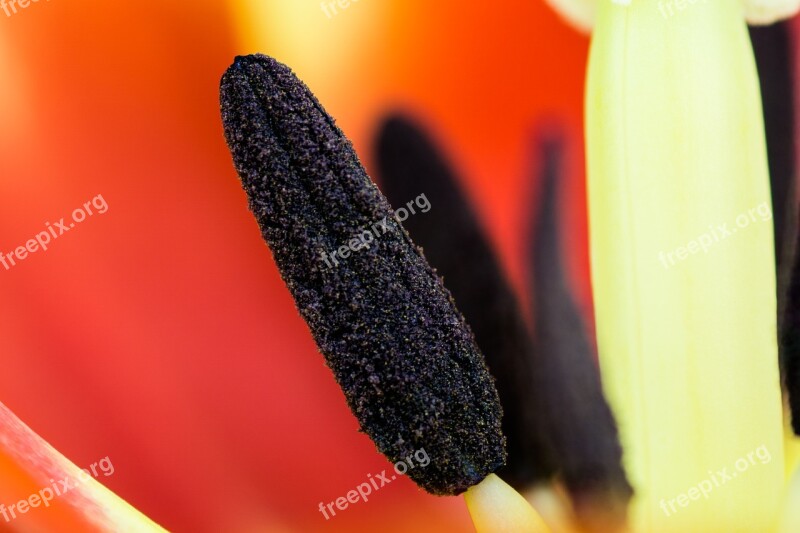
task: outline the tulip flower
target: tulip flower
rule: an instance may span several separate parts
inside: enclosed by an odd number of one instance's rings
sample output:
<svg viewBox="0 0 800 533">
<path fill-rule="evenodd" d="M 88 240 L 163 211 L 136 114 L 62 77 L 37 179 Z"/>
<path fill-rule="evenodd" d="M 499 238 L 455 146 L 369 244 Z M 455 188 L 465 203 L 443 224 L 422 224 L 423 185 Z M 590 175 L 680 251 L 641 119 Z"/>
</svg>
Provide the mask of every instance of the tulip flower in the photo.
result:
<svg viewBox="0 0 800 533">
<path fill-rule="evenodd" d="M 577 119 L 580 71 L 585 41 L 552 23 L 538 2 L 518 2 L 513 10 L 453 3 L 357 2 L 331 17 L 317 3 L 249 1 L 225 6 L 182 3 L 177 6 L 100 6 L 85 2 L 56 3 L 12 20 L 0 32 L 0 70 L 10 82 L 1 90 L 4 244 L 13 245 L 33 226 L 63 207 L 64 194 L 105 193 L 119 214 L 107 225 L 3 277 L 4 355 L 10 370 L 2 384 L 8 405 L 25 405 L 25 419 L 72 450 L 97 443 L 124 451 L 144 466 L 128 471 L 119 489 L 168 527 L 208 530 L 280 530 L 285 523 L 303 530 L 364 531 L 373 529 L 435 531 L 466 524 L 467 512 L 459 502 L 427 499 L 407 483 L 328 523 L 314 509 L 319 498 L 335 495 L 350 473 L 367 474 L 378 463 L 348 422 L 352 423 L 283 290 L 252 229 L 229 170 L 216 120 L 214 83 L 238 39 L 255 45 L 255 29 L 244 40 L 236 24 L 225 25 L 233 8 L 249 26 L 269 25 L 268 37 L 303 56 L 300 72 L 331 84 L 321 89 L 358 148 L 389 99 L 399 97 L 427 110 L 464 173 L 462 186 L 473 199 L 514 288 L 525 278 L 517 257 L 529 178 L 518 167 L 526 150 L 523 131 L 544 108 Z M 623 390 L 611 398 L 623 435 L 629 477 L 637 490 L 634 525 L 640 524 L 642 502 L 653 495 L 636 467 L 651 442 L 639 443 L 630 436 L 643 430 L 665 430 L 648 463 L 656 474 L 677 468 L 667 444 L 712 436 L 722 424 L 734 433 L 711 438 L 733 442 L 743 434 L 774 436 L 777 373 L 751 362 L 752 381 L 769 382 L 763 389 L 747 383 L 733 399 L 729 379 L 747 355 L 737 341 L 766 345 L 765 317 L 775 310 L 752 295 L 769 289 L 761 254 L 732 253 L 721 248 L 768 246 L 764 228 L 753 222 L 709 253 L 736 257 L 730 264 L 713 259 L 716 271 L 724 275 L 738 263 L 754 274 L 727 280 L 727 312 L 749 313 L 750 322 L 704 321 L 712 289 L 701 287 L 683 324 L 674 304 L 611 323 L 617 310 L 605 303 L 597 309 L 602 339 L 641 329 L 639 321 L 653 314 L 680 334 L 686 324 L 725 329 L 724 346 L 703 345 L 716 360 L 692 374 L 690 361 L 708 356 L 699 349 L 679 354 L 687 380 L 702 375 L 709 385 L 692 398 L 670 398 L 684 405 L 649 421 L 625 413 L 664 399 L 643 388 L 630 404 Z M 497 507 L 480 503 L 499 491 L 504 504 L 520 503 L 518 496 L 491 475 L 465 497 L 477 528 L 523 530 L 522 521 L 503 524 Z M 719 213 L 740 214 L 717 205 L 710 194 L 712 207 L 699 229 L 700 206 L 688 205 L 689 221 L 679 218 L 652 233 L 669 241 L 656 250 L 674 251 L 705 231 Z M 565 278 L 583 280 L 582 186 L 577 178 L 566 204 L 579 207 L 564 216 L 576 229 L 565 252 Z M 755 465 L 708 497 L 725 499 L 736 482 L 780 500 L 785 483 L 750 485 L 750 475 L 774 478 L 780 449 L 766 448 L 773 462 Z M 609 42 L 614 39 L 600 0 L 582 0 L 585 29 L 595 25 Z M 721 4 L 699 0 L 667 21 L 652 2 L 665 32 L 688 24 L 683 19 Z M 657 125 L 692 94 L 679 94 L 646 110 Z M 607 391 L 613 389 L 613 371 L 629 361 L 600 345 Z M 680 432 L 675 418 L 703 404 L 705 427 Z M 742 457 L 759 462 L 760 445 L 708 463 L 708 469 L 719 470 Z M 704 17 L 705 45 L 722 55 L 716 25 L 731 22 Z M 729 179 L 716 178 L 713 185 L 742 192 L 740 168 L 728 163 Z M 702 250 L 662 274 L 691 277 Z M 742 84 L 718 82 L 717 106 L 730 103 Z M 87 427 L 98 414 L 116 424 L 94 424 L 96 431 L 66 430 L 80 412 Z M 670 36 L 638 51 L 657 59 L 678 37 Z M 716 530 L 727 526 L 724 512 L 713 524 L 695 523 L 686 531 Z M 560 48 L 557 59 L 534 53 L 555 38 Z M 789 532 L 797 530 L 786 506 L 775 511 Z M 61 531 L 85 531 L 80 521 L 59 523 Z M 701 502 L 682 507 L 676 493 L 674 520 Z M 638 242 L 604 240 L 637 253 Z M 729 64 L 724 61 L 704 69 L 708 78 Z M 235 353 L 235 364 L 220 364 L 219 353 Z M 697 38 L 679 50 L 704 50 Z M 759 421 L 741 409 L 749 398 Z M 661 377 L 672 381 L 680 371 L 668 367 Z M 748 159 L 739 146 L 725 156 Z M 672 53 L 676 69 L 691 62 Z M 668 162 L 683 171 L 681 152 Z M 722 148 L 713 145 L 706 155 L 721 158 Z M 635 214 L 660 207 L 644 201 Z M 605 274 L 620 266 L 608 257 Z M 276 51 L 259 44 L 244 51 Z M 744 207 L 760 217 L 755 200 Z M 775 347 L 762 356 L 774 363 Z M 752 112 L 727 109 L 731 117 Z M 648 0 L 631 0 L 630 11 Z M 484 94 L 504 95 L 487 103 Z M 689 187 L 683 177 L 674 187 Z"/>
<path fill-rule="evenodd" d="M 103 193 L 111 206 L 108 216 L 8 272 L 0 266 L 3 354 L 2 401 L 80 466 L 109 453 L 118 469 L 107 485 L 166 528 L 178 531 L 444 531 L 469 529 L 470 516 L 462 500 L 429 498 L 406 479 L 328 522 L 316 509 L 320 500 L 330 501 L 369 473 L 385 467 L 367 438 L 360 434 L 281 283 L 243 206 L 221 135 L 216 105 L 218 76 L 234 54 L 269 48 L 237 45 L 244 34 L 229 14 L 235 3 L 101 4 L 81 0 L 44 3 L 11 18 L 0 17 L 0 70 L 7 82 L 2 87 L 0 248 L 7 253 L 49 221 L 80 205 L 90 195 Z M 376 92 L 388 93 L 387 70 L 406 78 L 413 101 L 431 105 L 459 160 L 466 156 L 466 185 L 481 198 L 478 207 L 512 281 L 524 279 L 513 258 L 528 200 L 518 193 L 529 177 L 516 169 L 527 149 L 523 134 L 531 116 L 554 102 L 576 122 L 580 112 L 580 85 L 562 82 L 581 79 L 584 41 L 556 25 L 540 3 L 518 0 L 511 11 L 462 3 L 358 2 L 332 20 L 312 1 L 313 18 L 288 14 L 308 2 L 252 2 L 281 8 L 257 19 L 275 26 L 268 36 L 286 38 L 317 58 L 312 68 L 302 62 L 302 74 L 313 77 L 359 147 L 367 136 L 358 123 L 374 127 Z M 547 85 L 539 85 L 540 68 L 512 69 L 520 53 L 546 63 L 548 58 L 532 53 L 554 36 L 573 40 Z M 577 221 L 565 252 L 570 280 L 580 284 L 581 310 L 588 308 L 583 251 L 583 209 L 566 216 Z M 474 70 L 491 66 L 502 72 L 503 97 L 472 116 L 483 129 L 463 127 L 471 120 L 460 108 L 475 94 L 487 92 L 489 79 L 474 79 Z M 402 73 L 411 64 L 430 73 L 443 56 L 449 66 L 436 81 Z M 576 194 L 568 187 L 569 204 L 583 204 L 578 173 L 573 173 Z M 362 67 L 358 60 L 369 54 L 385 71 Z M 471 39 L 465 28 L 482 28 L 486 43 Z M 333 96 L 328 87 L 342 80 L 348 90 Z M 505 54 L 509 33 L 518 36 L 513 53 Z M 63 523 L 59 531 L 84 531 Z M 532 40 L 531 24 L 539 25 Z"/>
</svg>

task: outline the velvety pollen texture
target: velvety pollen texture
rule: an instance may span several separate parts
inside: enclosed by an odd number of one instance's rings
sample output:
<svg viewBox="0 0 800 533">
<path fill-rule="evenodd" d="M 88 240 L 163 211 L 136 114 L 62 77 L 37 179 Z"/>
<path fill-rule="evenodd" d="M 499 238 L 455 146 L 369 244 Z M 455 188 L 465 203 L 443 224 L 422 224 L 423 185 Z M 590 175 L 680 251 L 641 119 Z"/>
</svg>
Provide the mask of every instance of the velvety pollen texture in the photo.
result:
<svg viewBox="0 0 800 533">
<path fill-rule="evenodd" d="M 285 282 L 362 428 L 390 461 L 396 462 L 423 448 L 430 458 L 428 466 L 409 469 L 407 475 L 432 494 L 459 494 L 502 466 L 505 460 L 504 439 L 500 429 L 501 410 L 495 386 L 471 332 L 436 273 L 393 217 L 391 207 L 369 178 L 349 142 L 307 87 L 284 65 L 265 55 L 238 57 L 221 80 L 221 104 L 225 135 L 251 207 Z M 349 245 L 349 257 L 330 258 L 331 252 Z M 374 237 L 368 245 L 367 231 Z"/>
</svg>

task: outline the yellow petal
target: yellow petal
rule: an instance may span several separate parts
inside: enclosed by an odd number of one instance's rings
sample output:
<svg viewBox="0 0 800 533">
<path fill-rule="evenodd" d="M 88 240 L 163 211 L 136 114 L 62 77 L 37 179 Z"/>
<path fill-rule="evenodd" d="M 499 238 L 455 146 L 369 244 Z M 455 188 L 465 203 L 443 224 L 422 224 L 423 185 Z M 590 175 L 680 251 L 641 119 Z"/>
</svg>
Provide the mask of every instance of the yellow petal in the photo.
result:
<svg viewBox="0 0 800 533">
<path fill-rule="evenodd" d="M 628 473 L 637 494 L 632 508 L 635 531 L 657 532 L 714 531 L 736 532 L 769 531 L 775 527 L 784 479 L 782 419 L 777 357 L 774 258 L 769 185 L 758 82 L 745 22 L 730 0 L 710 0 L 696 3 L 667 23 L 652 2 L 633 1 L 629 7 L 601 1 L 591 49 L 587 99 L 587 139 L 592 271 L 599 347 L 604 386 L 619 423 Z"/>
</svg>

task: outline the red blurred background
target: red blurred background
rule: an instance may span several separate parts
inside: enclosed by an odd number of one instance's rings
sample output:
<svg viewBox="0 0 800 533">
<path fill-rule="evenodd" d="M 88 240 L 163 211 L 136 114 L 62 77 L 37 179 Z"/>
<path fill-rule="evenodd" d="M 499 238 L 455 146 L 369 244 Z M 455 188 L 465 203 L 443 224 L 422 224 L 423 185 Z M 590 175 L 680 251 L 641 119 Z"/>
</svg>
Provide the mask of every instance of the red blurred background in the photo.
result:
<svg viewBox="0 0 800 533">
<path fill-rule="evenodd" d="M 351 138 L 370 169 L 372 136 L 381 117 L 392 110 L 407 110 L 433 132 L 459 170 L 514 283 L 523 294 L 525 227 L 536 184 L 532 174 L 532 134 L 537 125 L 557 122 L 570 136 L 570 169 L 562 185 L 569 199 L 563 210 L 571 273 L 587 314 L 589 309 L 581 117 L 583 82 L 588 40 L 564 25 L 539 1 L 474 2 L 403 0 L 361 0 L 329 19 L 315 1 L 116 3 L 56 0 L 34 4 L 12 16 L 0 15 L 0 252 L 8 253 L 100 193 L 110 206 L 9 270 L 0 267 L 0 401 L 81 468 L 109 455 L 116 472 L 99 480 L 164 527 L 177 531 L 471 531 L 463 499 L 430 497 L 403 478 L 327 521 L 317 509 L 389 466 L 358 428 L 281 280 L 247 206 L 222 136 L 218 99 L 218 79 L 237 53 L 267 52 L 296 69 Z"/>
</svg>

